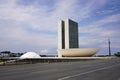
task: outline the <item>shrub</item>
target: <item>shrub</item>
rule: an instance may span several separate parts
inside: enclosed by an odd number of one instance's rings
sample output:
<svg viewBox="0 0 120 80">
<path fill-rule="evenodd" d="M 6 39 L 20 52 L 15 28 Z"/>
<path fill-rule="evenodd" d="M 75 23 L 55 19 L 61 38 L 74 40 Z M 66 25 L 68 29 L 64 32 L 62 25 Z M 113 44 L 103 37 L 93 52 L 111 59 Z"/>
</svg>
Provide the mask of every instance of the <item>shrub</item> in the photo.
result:
<svg viewBox="0 0 120 80">
<path fill-rule="evenodd" d="M 114 54 L 116 55 L 114 56 L 120 57 L 120 52 L 118 52 Z"/>
</svg>

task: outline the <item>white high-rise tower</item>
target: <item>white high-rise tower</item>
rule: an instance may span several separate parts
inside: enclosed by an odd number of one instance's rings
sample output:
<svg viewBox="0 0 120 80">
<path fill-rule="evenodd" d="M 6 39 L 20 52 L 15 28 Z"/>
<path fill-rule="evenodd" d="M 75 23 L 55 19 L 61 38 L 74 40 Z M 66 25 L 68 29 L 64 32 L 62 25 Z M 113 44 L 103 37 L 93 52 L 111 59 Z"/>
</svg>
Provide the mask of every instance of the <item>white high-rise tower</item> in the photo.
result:
<svg viewBox="0 0 120 80">
<path fill-rule="evenodd" d="M 59 25 L 58 28 L 58 49 L 64 49 L 77 48 L 79 47 L 79 43 L 78 40 L 79 42 L 78 38 L 79 40 L 78 35 L 78 23 L 75 22 L 69 19 L 68 19 L 64 21 L 61 20 L 58 25 Z"/>
</svg>

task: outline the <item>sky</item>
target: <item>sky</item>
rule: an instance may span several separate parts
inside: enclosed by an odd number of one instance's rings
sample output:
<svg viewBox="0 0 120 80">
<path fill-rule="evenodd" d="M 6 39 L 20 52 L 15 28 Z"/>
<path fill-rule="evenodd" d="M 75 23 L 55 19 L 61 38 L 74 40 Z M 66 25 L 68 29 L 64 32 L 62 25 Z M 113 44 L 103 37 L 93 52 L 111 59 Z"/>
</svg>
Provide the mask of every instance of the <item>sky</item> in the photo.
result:
<svg viewBox="0 0 120 80">
<path fill-rule="evenodd" d="M 27 52 L 31 51 L 36 52 L 39 54 L 45 54 L 49 55 L 50 54 L 57 55 L 57 38 L 58 32 L 57 34 L 58 28 L 58 21 L 60 20 L 71 19 L 77 22 L 78 22 L 79 30 L 79 47 L 82 48 L 100 48 L 100 51 L 96 54 L 101 55 L 107 55 L 108 53 L 108 39 L 110 39 L 111 43 L 111 50 L 112 54 L 116 53 L 116 52 L 120 51 L 120 0 L 0 0 L 0 51 L 22 52 Z"/>
</svg>

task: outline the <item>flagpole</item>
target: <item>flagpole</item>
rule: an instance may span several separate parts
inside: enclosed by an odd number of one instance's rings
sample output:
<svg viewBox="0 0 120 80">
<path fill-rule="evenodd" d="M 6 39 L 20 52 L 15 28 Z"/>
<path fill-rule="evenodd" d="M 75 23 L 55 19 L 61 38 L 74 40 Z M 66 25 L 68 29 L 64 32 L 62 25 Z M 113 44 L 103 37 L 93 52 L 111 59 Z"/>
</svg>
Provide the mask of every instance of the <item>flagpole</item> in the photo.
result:
<svg viewBox="0 0 120 80">
<path fill-rule="evenodd" d="M 111 45 L 110 39 L 108 39 L 109 51 L 109 56 L 111 56 L 111 48 L 110 43 Z"/>
</svg>

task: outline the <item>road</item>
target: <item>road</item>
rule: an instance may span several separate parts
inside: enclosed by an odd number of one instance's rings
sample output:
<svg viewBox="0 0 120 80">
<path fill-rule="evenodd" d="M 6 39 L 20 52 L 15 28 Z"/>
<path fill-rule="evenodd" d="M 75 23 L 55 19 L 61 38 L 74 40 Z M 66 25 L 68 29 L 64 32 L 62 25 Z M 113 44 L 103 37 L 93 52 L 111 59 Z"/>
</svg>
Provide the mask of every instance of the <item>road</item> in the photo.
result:
<svg viewBox="0 0 120 80">
<path fill-rule="evenodd" d="M 120 80 L 120 58 L 118 59 L 114 59 L 98 60 L 89 60 L 85 61 L 69 62 L 52 63 L 44 63 L 32 64 L 20 65 L 4 66 L 0 66 L 0 80 Z"/>
</svg>

